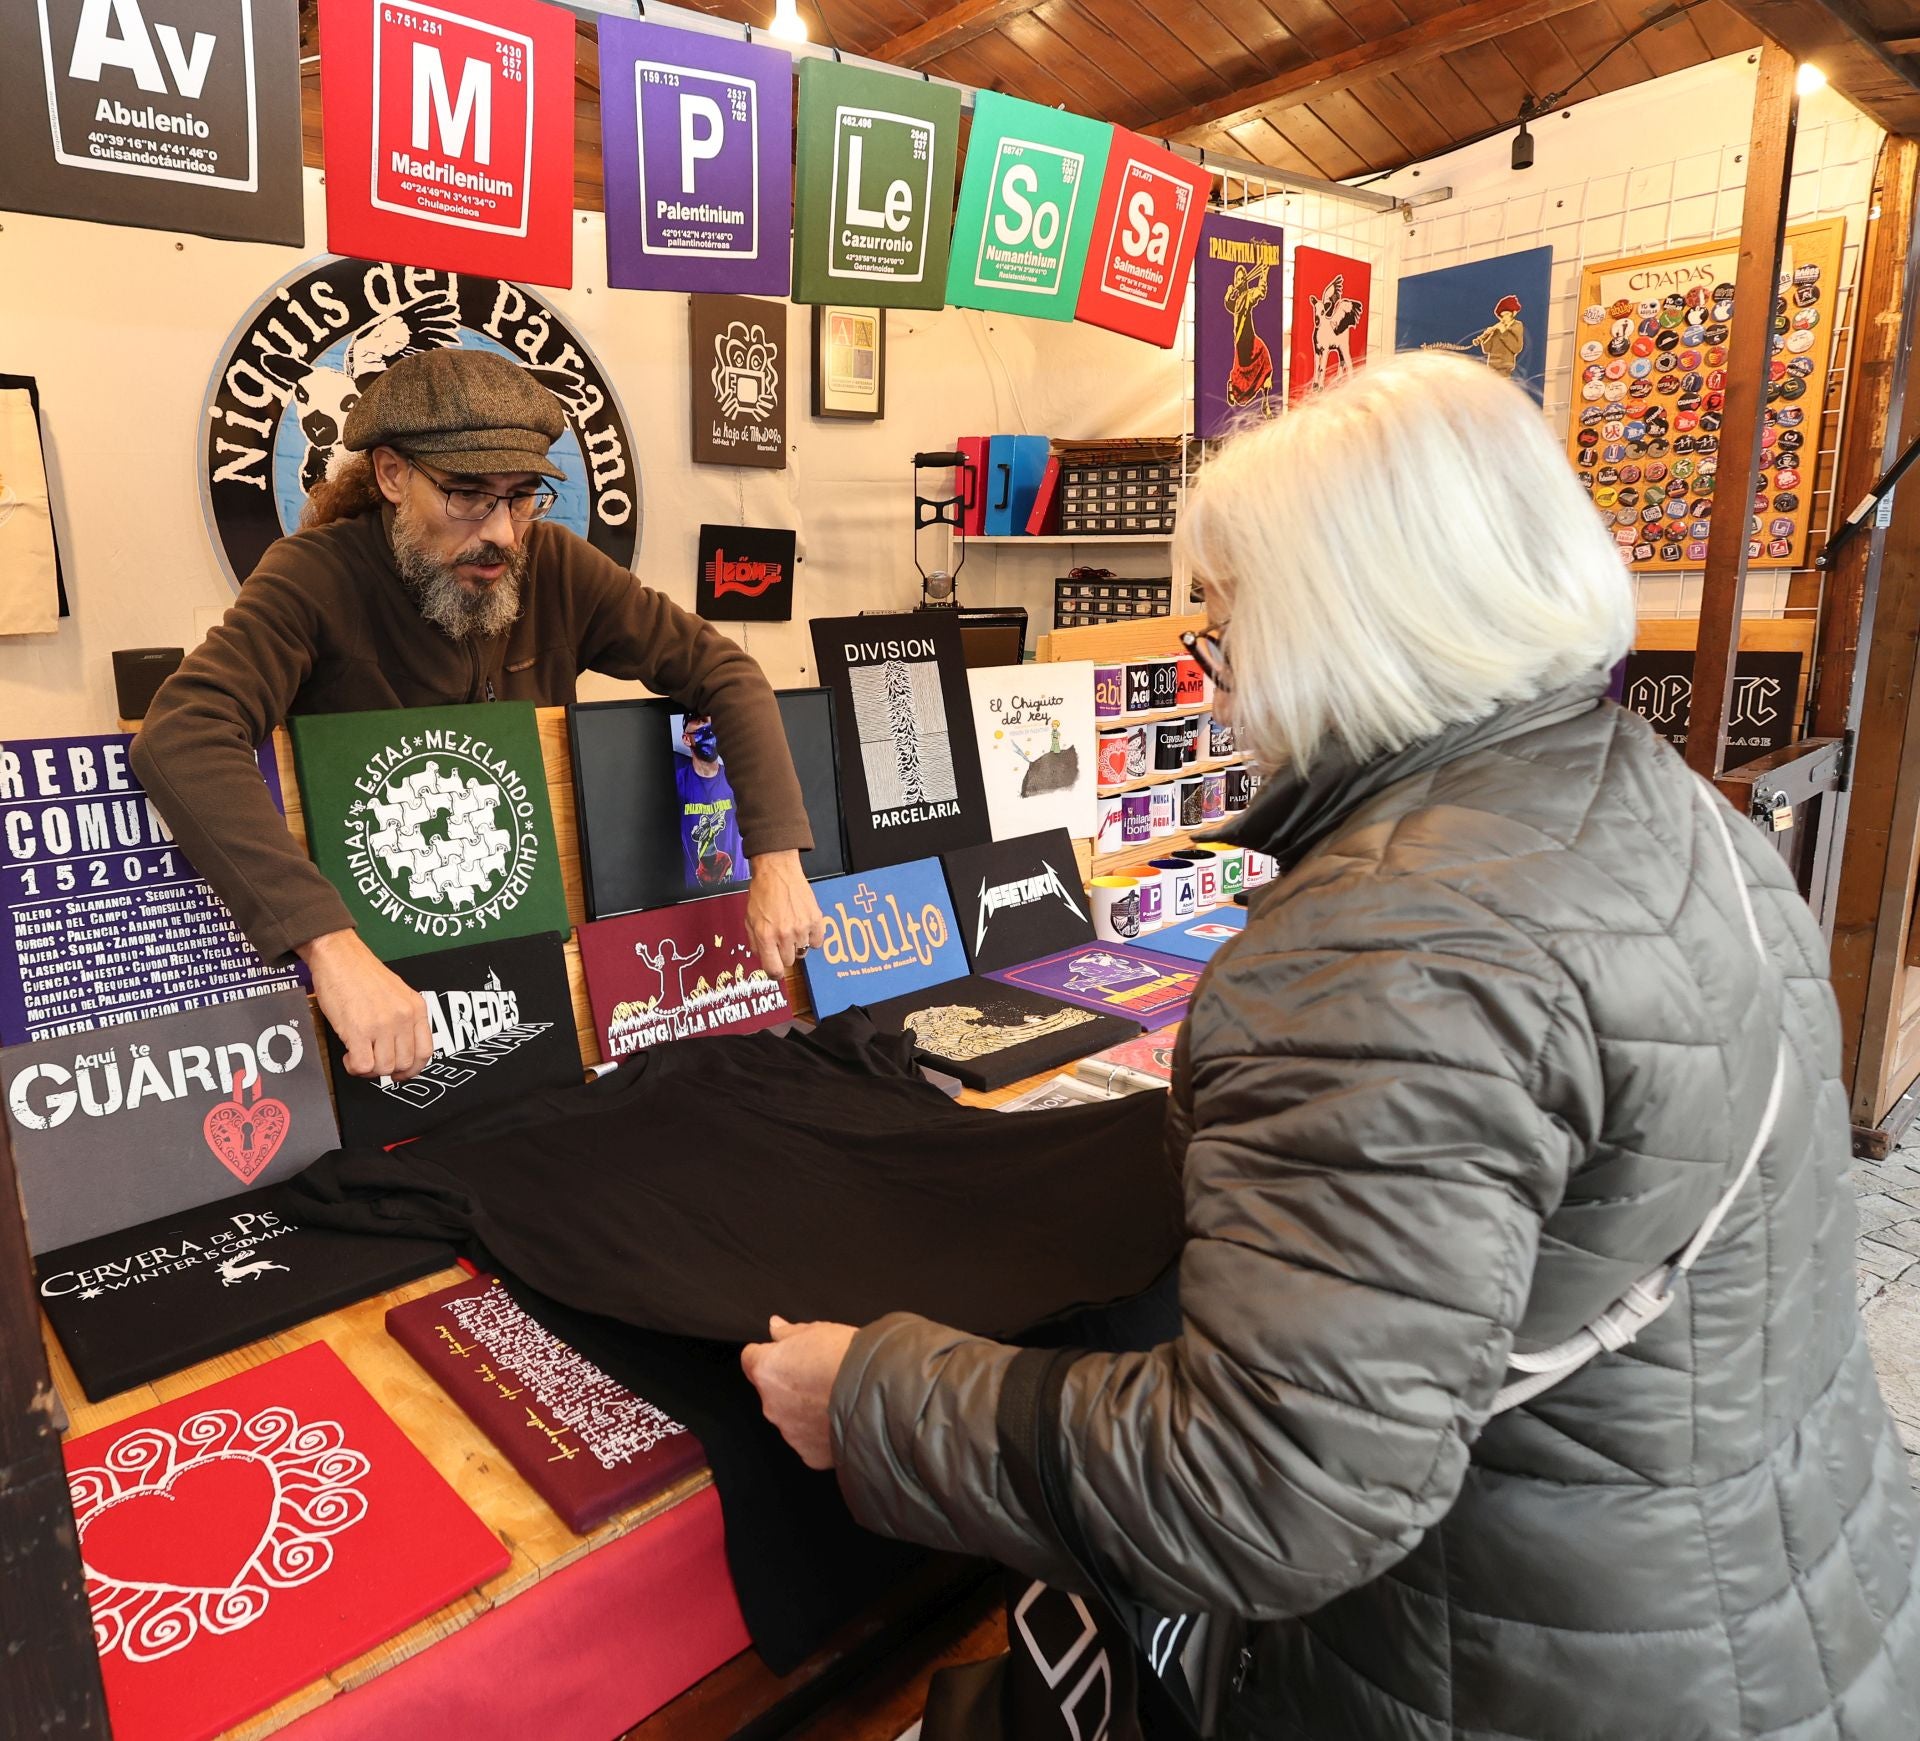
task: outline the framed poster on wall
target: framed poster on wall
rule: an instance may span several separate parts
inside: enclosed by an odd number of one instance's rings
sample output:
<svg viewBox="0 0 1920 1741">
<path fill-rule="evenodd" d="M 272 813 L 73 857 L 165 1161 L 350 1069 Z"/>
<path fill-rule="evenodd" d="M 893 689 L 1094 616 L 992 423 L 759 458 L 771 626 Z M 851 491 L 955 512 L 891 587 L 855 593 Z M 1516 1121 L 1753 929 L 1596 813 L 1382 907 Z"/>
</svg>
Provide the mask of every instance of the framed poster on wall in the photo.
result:
<svg viewBox="0 0 1920 1741">
<path fill-rule="evenodd" d="M 1523 388 L 1539 404 L 1543 399 L 1553 249 L 1543 246 L 1400 277 L 1397 290 L 1395 350 L 1431 349 L 1464 355 Z"/>
<path fill-rule="evenodd" d="M 884 418 L 886 390 L 886 322 L 885 309 L 834 304 L 815 305 L 812 312 L 812 415 L 817 418 L 875 421 Z"/>
<path fill-rule="evenodd" d="M 1578 476 L 1635 572 L 1672 573 L 1702 567 L 1713 513 L 1730 339 L 1735 321 L 1757 319 L 1773 323 L 1758 485 L 1750 503 L 1729 499 L 1719 510 L 1748 514 L 1748 564 L 1763 568 L 1800 567 L 1806 560 L 1815 459 L 1827 394 L 1845 219 L 1834 218 L 1787 229 L 1780 282 L 1771 299 L 1737 293 L 1738 237 L 1586 265 L 1581 282 L 1568 446 Z"/>
<path fill-rule="evenodd" d="M 1303 245 L 1294 251 L 1293 319 L 1287 402 L 1295 403 L 1345 379 L 1366 361 L 1372 295 L 1370 266 L 1364 262 Z"/>
</svg>

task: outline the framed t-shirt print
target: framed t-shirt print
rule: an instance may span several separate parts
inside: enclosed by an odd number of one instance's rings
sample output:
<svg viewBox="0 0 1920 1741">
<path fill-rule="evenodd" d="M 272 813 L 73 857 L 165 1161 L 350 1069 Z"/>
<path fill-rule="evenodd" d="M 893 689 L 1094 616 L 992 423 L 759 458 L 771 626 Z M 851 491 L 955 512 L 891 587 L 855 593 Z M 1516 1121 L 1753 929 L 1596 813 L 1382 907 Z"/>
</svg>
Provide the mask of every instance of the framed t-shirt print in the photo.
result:
<svg viewBox="0 0 1920 1741">
<path fill-rule="evenodd" d="M 988 838 L 989 824 L 957 614 L 935 609 L 898 614 L 814 619 L 810 625 L 817 672 L 834 695 L 841 740 L 848 852 L 853 870 L 873 869 L 980 843 Z"/>
</svg>

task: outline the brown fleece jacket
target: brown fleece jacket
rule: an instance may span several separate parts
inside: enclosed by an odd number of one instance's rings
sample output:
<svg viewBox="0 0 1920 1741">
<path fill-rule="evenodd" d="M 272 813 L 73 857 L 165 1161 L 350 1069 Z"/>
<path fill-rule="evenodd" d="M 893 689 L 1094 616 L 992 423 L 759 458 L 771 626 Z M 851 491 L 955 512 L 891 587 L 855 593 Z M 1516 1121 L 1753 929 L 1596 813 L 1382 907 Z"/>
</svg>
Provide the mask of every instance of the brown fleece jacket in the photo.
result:
<svg viewBox="0 0 1920 1741">
<path fill-rule="evenodd" d="M 384 512 L 370 512 L 279 540 L 268 550 L 224 618 L 161 689 L 133 745 L 132 764 L 180 842 L 264 957 L 277 962 L 314 936 L 350 927 L 348 910 L 324 875 L 305 857 L 268 795 L 254 760 L 255 747 L 289 716 L 500 700 L 569 704 L 583 668 L 637 681 L 715 719 L 739 802 L 743 844 L 749 857 L 813 844 L 773 691 L 757 664 L 744 650 L 563 528 L 540 522 L 531 527 L 521 614 L 505 635 L 481 642 L 456 642 L 421 616 L 393 565 Z"/>
</svg>

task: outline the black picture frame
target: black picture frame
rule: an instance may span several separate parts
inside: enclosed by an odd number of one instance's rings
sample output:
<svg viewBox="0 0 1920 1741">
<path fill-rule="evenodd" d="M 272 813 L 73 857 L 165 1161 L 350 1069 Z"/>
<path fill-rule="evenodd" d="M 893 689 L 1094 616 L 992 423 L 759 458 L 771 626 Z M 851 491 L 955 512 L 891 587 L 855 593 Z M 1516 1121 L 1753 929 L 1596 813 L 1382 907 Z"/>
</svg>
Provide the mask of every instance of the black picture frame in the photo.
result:
<svg viewBox="0 0 1920 1741">
<path fill-rule="evenodd" d="M 874 422 L 883 420 L 885 413 L 887 361 L 887 312 L 884 308 L 842 304 L 819 304 L 812 308 L 811 385 L 811 416 L 831 420 Z M 872 409 L 831 405 L 825 369 L 827 319 L 836 312 L 875 318 L 877 334 L 876 357 L 876 391 Z"/>
</svg>

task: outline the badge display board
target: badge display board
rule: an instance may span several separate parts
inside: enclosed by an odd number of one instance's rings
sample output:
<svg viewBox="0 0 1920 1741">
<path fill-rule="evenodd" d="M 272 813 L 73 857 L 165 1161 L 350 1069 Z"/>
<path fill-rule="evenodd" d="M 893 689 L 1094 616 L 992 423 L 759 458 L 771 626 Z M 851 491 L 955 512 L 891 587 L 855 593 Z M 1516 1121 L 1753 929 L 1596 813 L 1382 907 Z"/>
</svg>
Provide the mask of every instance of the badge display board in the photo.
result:
<svg viewBox="0 0 1920 1741">
<path fill-rule="evenodd" d="M 1053 662 L 967 669 L 967 676 L 991 833 L 999 841 L 1058 827 L 1077 838 L 1092 839 L 1098 826 L 1097 739 L 1093 697 L 1094 667 L 1091 662 Z"/>
<path fill-rule="evenodd" d="M 289 245 L 303 245 L 298 11 L 275 0 L 150 0 L 110 5 L 94 0 L 23 0 L 0 13 L 0 209 Z"/>
<path fill-rule="evenodd" d="M 448 944 L 569 930 L 534 707 L 529 703 L 498 703 L 295 717 L 290 721 L 310 852 L 341 894 L 366 944 L 386 960 Z"/>
<path fill-rule="evenodd" d="M 1395 350 L 1433 349 L 1467 356 L 1526 390 L 1538 403 L 1543 401 L 1548 317 L 1553 256 L 1549 245 L 1401 277 L 1397 284 Z"/>
<path fill-rule="evenodd" d="M 809 950 L 801 960 L 817 1017 L 823 1019 L 856 1004 L 871 1005 L 899 994 L 917 992 L 966 975 L 969 966 L 939 862 L 927 859 L 827 881 L 815 888 L 826 922 L 825 946 Z"/>
<path fill-rule="evenodd" d="M 423 995 L 433 1039 L 433 1059 L 409 1081 L 349 1076 L 338 1036 L 327 1032 L 328 1056 L 343 1144 L 383 1147 L 417 1137 L 459 1116 L 543 1090 L 580 1085 L 583 1070 L 561 935 L 504 938 L 392 961 L 394 974 Z"/>
<path fill-rule="evenodd" d="M 1796 567 L 1806 562 L 1819 434 L 1827 398 L 1845 222 L 1835 217 L 1786 230 L 1780 282 L 1771 300 L 1737 291 L 1738 237 L 1584 266 L 1568 446 L 1579 477 L 1634 571 L 1667 574 L 1704 565 L 1712 513 L 1746 515 L 1749 567 Z M 1719 501 L 1715 488 L 1732 324 L 1756 318 L 1773 324 L 1758 487 L 1752 499 Z"/>
<path fill-rule="evenodd" d="M 946 294 L 948 304 L 1065 321 L 1074 318 L 1112 131 L 1109 125 L 990 91 L 982 91 L 976 99 L 954 225 Z"/>
<path fill-rule="evenodd" d="M 946 293 L 961 96 L 955 87 L 855 68 L 821 58 L 800 63 L 793 240 L 795 302 L 938 309 Z"/>
<path fill-rule="evenodd" d="M 1366 361 L 1371 301 L 1371 268 L 1367 263 L 1303 245 L 1295 250 L 1292 335 L 1287 402 L 1295 403 L 1341 381 Z"/>
<path fill-rule="evenodd" d="M 1169 349 L 1177 338 L 1190 266 L 1194 259 L 1212 178 L 1204 168 L 1168 150 L 1164 142 L 1114 128 L 1076 311 L 1077 319 Z"/>
<path fill-rule="evenodd" d="M 792 529 L 702 524 L 699 535 L 696 610 L 704 619 L 724 621 L 788 621 L 793 617 L 796 535 Z"/>
<path fill-rule="evenodd" d="M 916 1059 L 978 1090 L 991 1090 L 1040 1072 L 1057 1068 L 1139 1032 L 1139 1023 L 1044 995 L 993 978 L 969 977 L 917 993 L 894 997 L 868 1012 L 882 1031 L 908 1031 L 914 1036 Z"/>
<path fill-rule="evenodd" d="M 712 825 L 723 801 L 731 808 L 732 790 L 704 777 L 688 746 L 688 716 L 678 704 L 661 698 L 574 705 L 568 709 L 583 888 L 588 916 L 599 919 L 737 888 L 750 880 L 750 861 L 731 851 L 725 875 L 715 855 L 727 830 Z M 775 692 L 815 845 L 801 854 L 801 870 L 810 880 L 842 874 L 848 865 L 841 834 L 840 789 L 832 697 L 824 688 Z M 716 749 L 723 773 L 725 747 L 716 734 Z"/>
<path fill-rule="evenodd" d="M 1226 943 L 1239 936 L 1245 929 L 1247 910 L 1235 907 L 1214 908 L 1171 926 L 1150 933 L 1152 952 L 1206 962 Z"/>
<path fill-rule="evenodd" d="M 792 1018 L 782 982 L 768 977 L 747 928 L 747 894 L 739 893 L 593 922 L 579 929 L 581 957 L 603 1062 L 617 1062 L 653 1045 L 700 1035 L 751 1032 Z"/>
<path fill-rule="evenodd" d="M 535 0 L 446 0 L 434 5 L 394 5 L 365 0 L 320 0 L 319 14 L 329 250 L 345 255 L 564 287 L 572 284 L 574 97 L 574 28 L 570 15 Z"/>
<path fill-rule="evenodd" d="M 1198 973 L 1183 962 L 1129 946 L 1098 942 L 995 973 L 994 978 L 1098 1011 L 1127 1016 L 1151 1032 L 1182 1020 L 1198 982 Z"/>
<path fill-rule="evenodd" d="M 427 1617 L 507 1568 L 508 1551 L 425 1460 L 326 1344 L 317 1343 L 64 1444 L 63 1453 L 113 1733 L 140 1741 L 199 1741 L 216 1736 Z"/>
<path fill-rule="evenodd" d="M 295 990 L 12 1048 L 0 1054 L 8 1131 L 26 1209 L 31 1250 L 39 1254 L 288 1178 L 338 1143 L 312 1011 L 304 993 Z"/>
<path fill-rule="evenodd" d="M 1798 652 L 1743 652 L 1736 654 L 1725 763 L 1730 770 L 1784 747 L 1793 740 L 1802 656 Z M 1675 748 L 1684 751 L 1690 730 L 1695 654 L 1689 650 L 1630 651 L 1625 661 L 1622 704 L 1645 719 Z"/>
<path fill-rule="evenodd" d="M 701 1445 L 684 1427 L 621 1385 L 527 1314 L 497 1280 L 484 1276 L 388 1310 L 386 1330 L 455 1401 L 575 1534 L 586 1534 L 613 1515 L 658 1495 L 705 1462 Z"/>
<path fill-rule="evenodd" d="M 0 1044 L 11 1044 L 173 1013 L 300 984 L 296 968 L 271 968 L 243 937 L 224 903 L 196 873 L 144 792 L 128 761 L 129 735 L 0 741 L 0 835 L 8 846 L 0 876 Z M 277 765 L 269 747 L 259 761 L 276 803 L 280 802 Z"/>
<path fill-rule="evenodd" d="M 620 288 L 786 295 L 790 282 L 792 59 L 780 50 L 609 16 L 599 22 L 599 61 L 608 284 Z"/>
<path fill-rule="evenodd" d="M 640 529 L 642 499 L 635 445 L 614 388 L 583 338 L 561 311 L 519 284 L 374 261 L 323 258 L 290 272 L 256 301 L 220 352 L 203 410 L 206 434 L 195 464 L 216 554 L 235 588 L 250 575 L 271 543 L 298 529 L 308 490 L 343 458 L 344 423 L 354 401 L 385 368 L 412 351 L 446 347 L 504 351 L 559 399 L 566 425 L 548 455 L 567 477 L 550 481 L 557 497 L 547 519 L 585 539 L 623 569 L 631 567 Z"/>
<path fill-rule="evenodd" d="M 740 296 L 695 296 L 690 298 L 690 362 L 692 457 L 697 463 L 781 469 L 787 465 L 786 419 L 790 364 L 787 340 L 787 304 Z"/>
<path fill-rule="evenodd" d="M 1204 219 L 1194 265 L 1194 400 L 1197 435 L 1208 439 L 1222 437 L 1245 423 L 1273 417 L 1285 403 L 1281 370 L 1284 353 L 1284 236 L 1281 227 L 1211 213 Z"/>
<path fill-rule="evenodd" d="M 36 1262 L 37 1295 L 89 1400 L 102 1400 L 452 1265 L 453 1249 L 439 1242 L 302 1227 L 283 1187 L 268 1187 L 42 1254 Z"/>
<path fill-rule="evenodd" d="M 953 612 L 936 610 L 895 615 L 813 619 L 810 625 L 816 670 L 834 696 L 840 735 L 849 862 L 864 870 L 983 842 L 990 831 L 958 620 Z"/>
<path fill-rule="evenodd" d="M 1065 830 L 1054 830 L 948 853 L 942 861 L 961 937 L 972 969 L 978 974 L 1006 968 L 1094 941 L 1094 932 L 1071 841 Z"/>
</svg>

